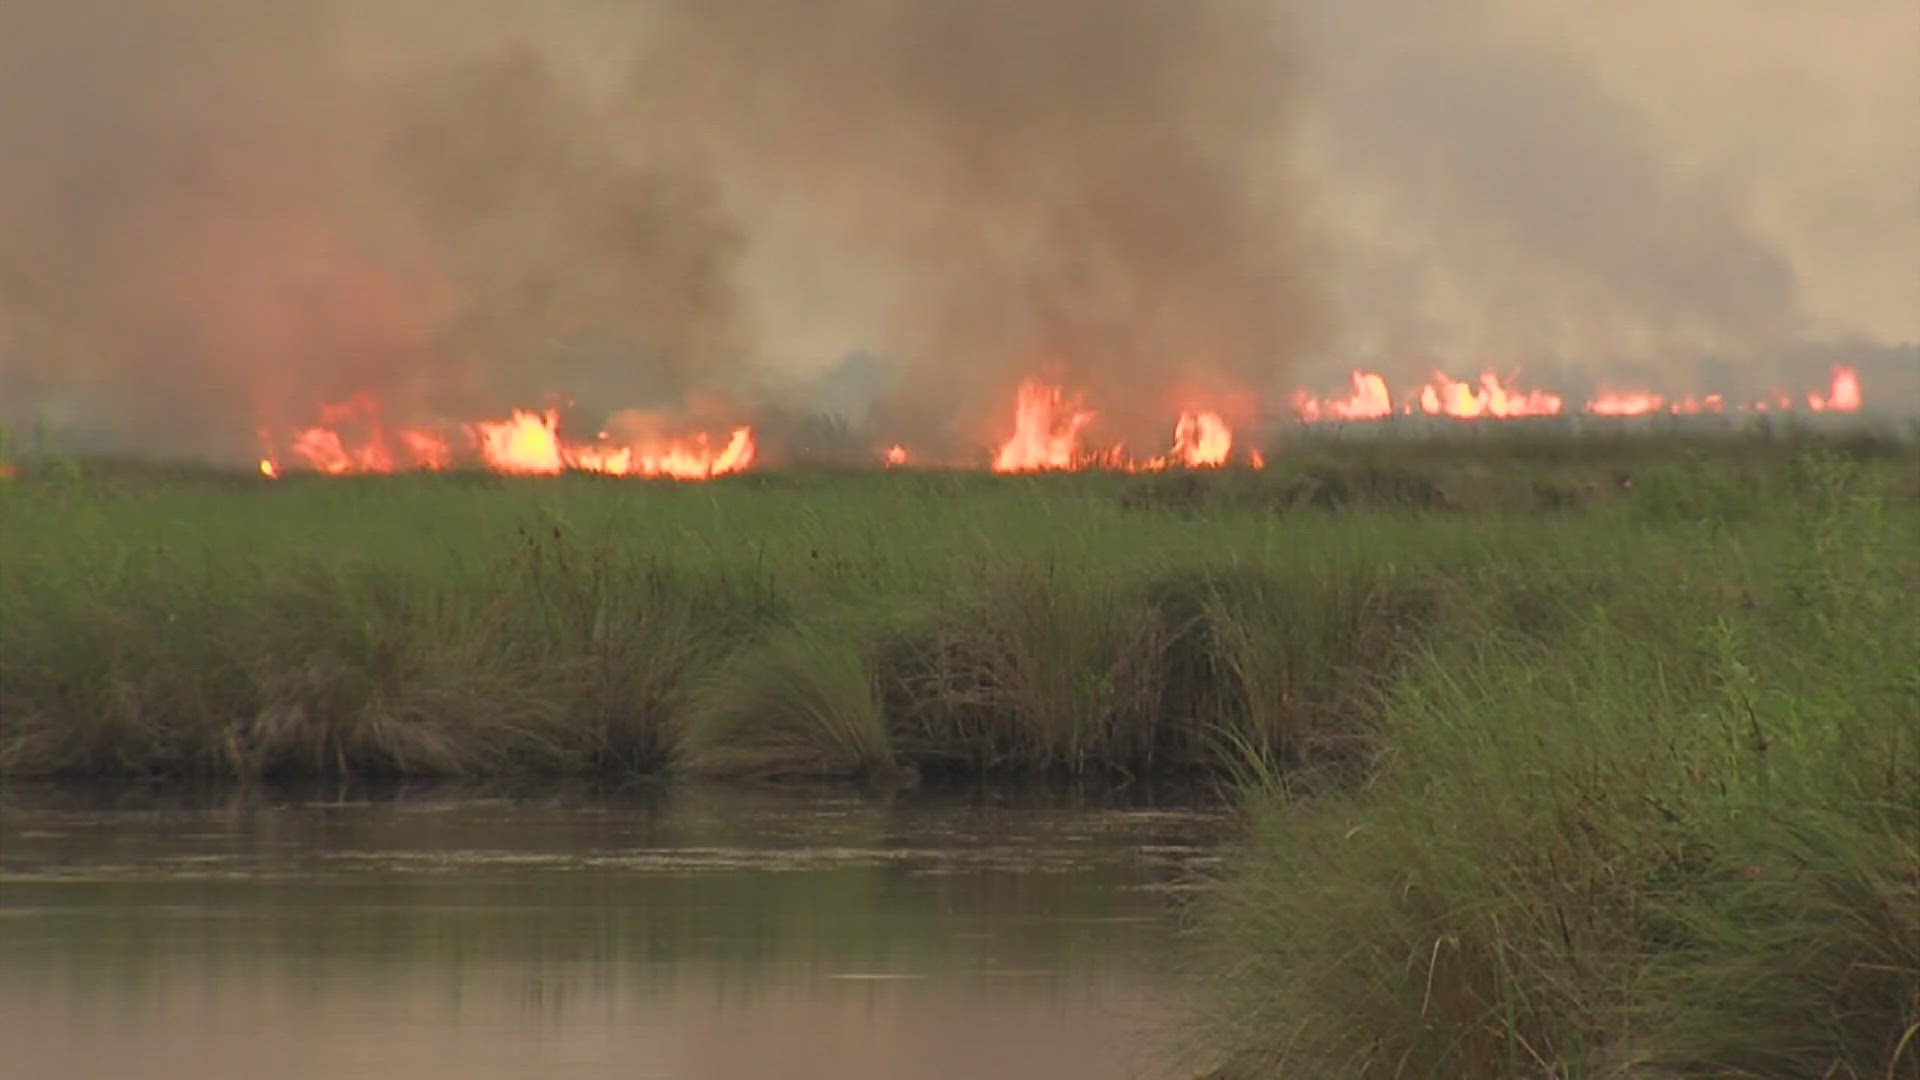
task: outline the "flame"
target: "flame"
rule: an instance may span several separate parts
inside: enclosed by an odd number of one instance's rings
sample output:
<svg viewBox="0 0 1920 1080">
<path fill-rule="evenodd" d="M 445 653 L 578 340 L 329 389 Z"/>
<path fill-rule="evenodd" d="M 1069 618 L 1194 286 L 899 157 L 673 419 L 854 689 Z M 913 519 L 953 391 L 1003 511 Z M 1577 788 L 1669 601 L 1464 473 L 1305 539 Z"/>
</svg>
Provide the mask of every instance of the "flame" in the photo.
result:
<svg viewBox="0 0 1920 1080">
<path fill-rule="evenodd" d="M 444 439 L 426 431 L 404 430 L 390 436 L 377 398 L 364 393 L 342 402 L 321 404 L 317 424 L 295 432 L 288 451 L 310 469 L 329 475 L 374 472 L 392 472 L 399 468 L 434 470 L 445 468 L 451 461 L 451 452 Z M 261 464 L 263 474 L 273 477 L 281 472 L 277 456 L 270 452 Z"/>
<path fill-rule="evenodd" d="M 1073 469 L 1087 464 L 1087 458 L 1080 448 L 1080 438 L 1096 415 L 1080 407 L 1078 400 L 1069 400 L 1061 388 L 1032 380 L 1020 384 L 1016 400 L 1014 433 L 997 450 L 993 465 L 994 472 L 1024 472 Z"/>
<path fill-rule="evenodd" d="M 1677 415 L 1698 415 L 1704 413 L 1717 414 L 1723 412 L 1724 398 L 1720 394 L 1709 394 L 1701 398 L 1687 397 L 1672 404 L 1670 411 Z"/>
<path fill-rule="evenodd" d="M 1391 396 L 1385 378 L 1377 373 L 1356 370 L 1351 373 L 1352 393 L 1345 398 L 1321 399 L 1304 390 L 1295 392 L 1292 399 L 1296 413 L 1304 422 L 1317 422 L 1325 418 L 1348 420 L 1376 420 L 1391 416 L 1393 409 Z"/>
<path fill-rule="evenodd" d="M 1543 391 L 1521 392 L 1506 385 L 1496 373 L 1482 372 L 1474 383 L 1455 381 L 1443 373 L 1436 373 L 1401 411 L 1462 419 L 1494 419 L 1560 415 L 1565 403 L 1559 395 Z M 1384 378 L 1372 372 L 1357 370 L 1350 373 L 1354 392 L 1346 398 L 1320 398 L 1301 390 L 1290 396 L 1294 412 L 1303 423 L 1315 423 L 1333 420 L 1382 420 L 1393 416 L 1393 397 Z M 1730 409 L 1723 394 L 1710 394 L 1670 399 L 1647 389 L 1604 389 L 1583 405 L 1587 414 L 1604 417 L 1632 417 L 1664 412 L 1676 415 L 1720 414 Z M 1864 405 L 1864 395 L 1856 370 L 1838 365 L 1826 390 L 1804 394 L 1807 407 L 1816 412 L 1858 413 Z M 1796 397 L 1775 389 L 1768 398 L 1738 407 L 1742 411 L 1761 413 L 1793 410 Z"/>
<path fill-rule="evenodd" d="M 1558 415 L 1563 409 L 1563 399 L 1557 395 L 1543 391 L 1520 392 L 1507 388 L 1496 374 L 1489 372 L 1480 373 L 1477 390 L 1473 384 L 1454 381 L 1444 373 L 1436 372 L 1431 381 L 1420 391 L 1420 406 L 1424 413 L 1466 419 L 1483 417 L 1508 418 Z"/>
<path fill-rule="evenodd" d="M 573 445 L 561 439 L 559 410 L 534 411 L 516 408 L 506 419 L 476 421 L 459 426 L 471 458 L 487 469 L 508 475 L 554 475 L 573 470 L 611 475 L 704 479 L 744 470 L 752 464 L 756 450 L 751 427 L 733 429 L 723 445 L 715 447 L 707 433 L 680 439 L 644 439 L 626 443 L 610 442 L 606 436 L 591 444 Z M 326 475 L 442 470 L 453 466 L 457 453 L 448 439 L 427 428 L 406 428 L 391 432 L 379 422 L 377 401 L 363 395 L 344 403 L 321 406 L 319 424 L 294 432 L 288 445 L 289 455 L 307 468 Z M 270 449 L 258 464 L 262 475 L 275 479 L 282 474 L 280 457 Z M 354 436 L 333 425 L 344 424 L 360 430 Z"/>
<path fill-rule="evenodd" d="M 1216 468 L 1225 466 L 1228 462 L 1233 442 L 1231 427 L 1215 412 L 1202 412 L 1196 414 L 1182 413 L 1176 424 L 1174 445 L 1169 457 L 1174 464 L 1192 468 Z"/>
<path fill-rule="evenodd" d="M 724 446 L 716 450 L 705 432 L 682 440 L 651 441 L 622 445 L 607 442 L 605 436 L 595 445 L 569 445 L 559 436 L 559 416 L 555 409 L 540 413 L 517 409 L 509 420 L 473 424 L 486 465 L 497 472 L 519 475 L 552 475 L 571 470 L 619 477 L 663 477 L 693 481 L 741 471 L 753 464 L 756 448 L 751 428 L 735 428 Z"/>
<path fill-rule="evenodd" d="M 752 465 L 758 452 L 751 427 L 738 427 L 731 432 L 725 445 L 717 451 L 711 449 L 709 436 L 705 433 L 696 434 L 690 440 L 646 448 L 634 448 L 627 470 L 615 475 L 662 477 L 686 480 L 706 479 L 743 471 Z"/>
<path fill-rule="evenodd" d="M 1861 389 L 1857 374 L 1853 368 L 1839 366 L 1834 369 L 1828 394 L 1824 397 L 1816 392 L 1808 395 L 1808 406 L 1815 412 L 1834 412 L 1851 413 L 1860 411 L 1863 401 Z"/>
<path fill-rule="evenodd" d="M 1669 401 L 1658 394 L 1648 391 L 1603 391 L 1587 403 L 1586 411 L 1596 416 L 1611 417 L 1635 417 L 1664 412 L 1676 415 L 1695 415 L 1723 412 L 1724 400 L 1721 395 L 1713 394 L 1697 397 L 1691 396 Z"/>
<path fill-rule="evenodd" d="M 1219 468 L 1229 464 L 1234 443 L 1232 427 L 1220 413 L 1203 410 L 1181 413 L 1176 420 L 1171 448 L 1165 455 L 1140 461 L 1132 458 L 1121 444 L 1097 450 L 1083 447 L 1083 439 L 1098 414 L 1084 407 L 1079 396 L 1069 396 L 1063 388 L 1030 379 L 1021 385 L 1016 396 L 1014 434 L 997 447 L 992 469 L 1002 473 L 1096 469 L 1130 472 L 1155 471 L 1173 468 Z M 1265 465 L 1255 452 L 1248 459 L 1255 469 Z"/>
<path fill-rule="evenodd" d="M 281 445 L 263 431 L 259 474 L 278 479 L 291 467 L 331 475 L 443 470 L 465 461 L 504 474 L 539 476 L 579 471 L 614 476 L 701 480 L 742 471 L 753 466 L 758 452 L 752 427 L 736 427 L 724 439 L 705 433 L 670 438 L 662 418 L 639 414 L 638 430 L 573 444 L 562 437 L 559 410 L 516 409 L 503 419 L 424 427 L 388 427 L 376 398 L 363 394 L 318 408 L 318 423 L 292 431 Z M 1077 394 L 1037 378 L 1021 383 L 1014 401 L 1013 433 L 995 448 L 991 468 L 1000 473 L 1093 469 L 1134 472 L 1224 467 L 1234 459 L 1235 432 L 1222 413 L 1199 408 L 1177 414 L 1170 449 L 1161 456 L 1135 460 L 1122 445 L 1094 447 L 1088 439 L 1097 416 Z M 1557 393 L 1513 388 L 1489 370 L 1470 383 L 1437 372 L 1403 404 L 1403 412 L 1463 419 L 1495 419 L 1560 415 L 1565 403 Z M 1375 371 L 1352 370 L 1348 395 L 1322 398 L 1301 390 L 1290 397 L 1299 420 L 1385 420 L 1394 416 L 1395 400 L 1387 380 Z M 1586 414 L 1602 417 L 1723 413 L 1729 406 L 1719 393 L 1670 399 L 1648 389 L 1604 389 L 1584 404 Z M 1864 393 L 1856 370 L 1836 365 L 1826 390 L 1804 393 L 1805 407 L 1815 412 L 1854 413 L 1863 409 Z M 1793 410 L 1798 398 L 1776 390 L 1770 398 L 1738 407 L 1753 414 Z M 880 453 L 886 468 L 906 466 L 908 448 L 895 444 Z M 1254 469 L 1265 467 L 1262 455 L 1249 446 L 1243 458 Z"/>
<path fill-rule="evenodd" d="M 1587 404 L 1586 411 L 1600 416 L 1619 417 L 1641 416 L 1661 411 L 1666 404 L 1660 395 L 1644 391 L 1602 391 L 1598 396 Z"/>
<path fill-rule="evenodd" d="M 470 427 L 486 465 L 492 470 L 512 475 L 554 475 L 565 471 L 567 464 L 558 435 L 559 417 L 555 409 L 540 413 L 516 409 L 508 420 L 475 422 Z"/>
</svg>

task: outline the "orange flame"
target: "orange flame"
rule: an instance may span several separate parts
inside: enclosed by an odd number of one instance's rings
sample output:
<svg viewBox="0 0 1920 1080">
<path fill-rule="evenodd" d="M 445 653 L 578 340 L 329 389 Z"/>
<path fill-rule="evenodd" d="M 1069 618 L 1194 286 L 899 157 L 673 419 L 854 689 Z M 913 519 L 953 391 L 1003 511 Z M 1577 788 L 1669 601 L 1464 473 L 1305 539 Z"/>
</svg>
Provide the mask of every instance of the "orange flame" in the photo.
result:
<svg viewBox="0 0 1920 1080">
<path fill-rule="evenodd" d="M 1100 451 L 1083 448 L 1082 440 L 1097 414 L 1083 407 L 1078 396 L 1069 397 L 1063 389 L 1033 379 L 1021 384 L 1016 398 L 1014 434 L 997 448 L 992 470 L 1003 473 L 1096 469 L 1135 472 L 1174 468 L 1218 468 L 1229 464 L 1234 443 L 1232 427 L 1221 414 L 1211 411 L 1182 412 L 1176 420 L 1172 447 L 1166 455 L 1137 462 L 1128 455 L 1124 446 L 1115 445 Z M 1255 452 L 1248 457 L 1256 469 L 1265 464 Z"/>
<path fill-rule="evenodd" d="M 1718 394 L 1710 394 L 1700 398 L 1688 396 L 1672 404 L 1671 411 L 1677 415 L 1698 415 L 1704 413 L 1718 414 L 1723 411 L 1724 401 L 1723 396 Z"/>
<path fill-rule="evenodd" d="M 703 479 L 744 470 L 752 464 L 756 449 L 751 428 L 734 429 L 725 444 L 715 449 L 706 433 L 683 439 L 649 439 L 627 444 L 610 444 L 604 439 L 591 445 L 569 445 L 560 436 L 558 410 L 539 412 L 516 409 L 505 420 L 472 422 L 461 426 L 472 456 L 486 469 L 510 475 L 554 475 L 571 470 L 611 475 Z M 322 406 L 321 424 L 295 432 L 288 450 L 303 466 L 326 475 L 338 475 L 448 469 L 455 461 L 454 449 L 444 437 L 425 429 L 402 429 L 390 434 L 378 421 L 377 403 L 363 396 L 345 404 Z M 282 475 L 280 460 L 270 449 L 258 466 L 269 479 Z M 331 424 L 353 421 L 366 432 L 358 439 L 349 438 Z"/>
<path fill-rule="evenodd" d="M 1424 413 L 1464 419 L 1484 417 L 1505 418 L 1552 416 L 1562 412 L 1563 400 L 1557 395 L 1543 391 L 1518 392 L 1505 387 L 1499 377 L 1491 372 L 1480 373 L 1478 389 L 1471 384 L 1454 381 L 1443 373 L 1436 372 L 1432 380 L 1420 391 L 1420 404 Z"/>
<path fill-rule="evenodd" d="M 1587 411 L 1595 415 L 1613 417 L 1627 417 L 1642 416 L 1662 410 L 1666 402 L 1660 395 L 1644 391 L 1603 391 L 1587 405 Z"/>
<path fill-rule="evenodd" d="M 1352 393 L 1345 398 L 1321 399 L 1304 390 L 1295 392 L 1292 400 L 1297 415 L 1305 422 L 1317 422 L 1326 418 L 1346 420 L 1376 420 L 1390 416 L 1393 410 L 1391 397 L 1385 378 L 1376 373 L 1356 370 L 1351 373 Z"/>
<path fill-rule="evenodd" d="M 619 477 L 662 477 L 694 481 L 741 471 L 752 465 L 756 449 L 751 428 L 735 428 L 724 446 L 716 450 L 705 432 L 686 439 L 623 445 L 569 445 L 560 438 L 558 411 L 535 413 L 517 409 L 509 420 L 473 424 L 486 464 L 497 472 L 522 475 L 552 475 L 571 470 Z"/>
<path fill-rule="evenodd" d="M 1850 367 L 1840 366 L 1834 369 L 1828 394 L 1824 397 L 1816 392 L 1808 395 L 1809 407 L 1816 412 L 1832 412 L 1851 413 L 1860 411 L 1863 403 L 1861 388 L 1856 371 Z"/>
<path fill-rule="evenodd" d="M 905 466 L 908 461 L 908 452 L 904 446 L 896 444 L 887 449 L 883 456 L 886 466 L 892 468 Z"/>
<path fill-rule="evenodd" d="M 1603 391 L 1588 403 L 1585 410 L 1592 415 L 1607 417 L 1635 417 L 1664 412 L 1676 415 L 1699 415 L 1705 413 L 1721 413 L 1725 402 L 1721 395 L 1712 394 L 1701 397 L 1686 397 L 1671 401 L 1649 391 Z"/>
<path fill-rule="evenodd" d="M 1466 419 L 1494 419 L 1559 415 L 1566 404 L 1559 395 L 1543 391 L 1521 392 L 1507 385 L 1493 372 L 1482 372 L 1473 383 L 1456 381 L 1438 372 L 1413 396 L 1417 404 L 1405 404 L 1402 412 Z M 1379 420 L 1393 416 L 1393 398 L 1385 379 L 1375 373 L 1355 369 L 1350 375 L 1354 392 L 1345 398 L 1320 398 L 1301 390 L 1290 396 L 1294 412 L 1303 423 L 1315 423 L 1333 420 Z M 1632 417 L 1664 412 L 1676 415 L 1719 414 L 1730 410 L 1724 395 L 1710 394 L 1669 399 L 1649 389 L 1604 389 L 1583 405 L 1587 414 L 1605 417 Z M 1850 413 L 1862 410 L 1865 396 L 1856 371 L 1846 366 L 1837 366 L 1828 389 L 1804 394 L 1807 407 L 1816 412 Z M 1767 398 L 1739 407 L 1744 411 L 1762 413 L 1793 410 L 1797 398 L 1777 389 Z"/>
<path fill-rule="evenodd" d="M 495 422 L 483 421 L 469 425 L 485 462 L 492 470 L 513 475 L 553 475 L 565 471 L 567 464 L 558 435 L 559 414 L 551 409 L 544 414 L 515 409 L 508 420 Z"/>
<path fill-rule="evenodd" d="M 1228 462 L 1233 442 L 1231 427 L 1215 412 L 1202 412 L 1197 414 L 1182 413 L 1176 424 L 1174 445 L 1170 457 L 1173 463 L 1191 468 L 1216 468 L 1225 466 Z"/>
<path fill-rule="evenodd" d="M 992 470 L 1003 473 L 1074 469 L 1087 463 L 1079 445 L 1081 436 L 1096 414 L 1081 408 L 1077 400 L 1069 401 L 1061 388 L 1030 380 L 1021 384 L 1017 393 L 1014 434 L 998 448 Z"/>
<path fill-rule="evenodd" d="M 397 435 L 401 453 L 396 454 L 381 415 L 379 400 L 368 394 L 360 394 L 344 402 L 322 404 L 317 425 L 296 432 L 289 446 L 290 452 L 310 469 L 329 475 L 371 472 L 391 472 L 400 467 L 431 470 L 445 468 L 452 458 L 445 441 L 429 432 L 404 430 Z M 276 457 L 270 453 L 261 468 L 267 476 L 277 476 L 281 470 Z M 343 433 L 341 427 L 361 433 L 357 439 Z"/>
</svg>

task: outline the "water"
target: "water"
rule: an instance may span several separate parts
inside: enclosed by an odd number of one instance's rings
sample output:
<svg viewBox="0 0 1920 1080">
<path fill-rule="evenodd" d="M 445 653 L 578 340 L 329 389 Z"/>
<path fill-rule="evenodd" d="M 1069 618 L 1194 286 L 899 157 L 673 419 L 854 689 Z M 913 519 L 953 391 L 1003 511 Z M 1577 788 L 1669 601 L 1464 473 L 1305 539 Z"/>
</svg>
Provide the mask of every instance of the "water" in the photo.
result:
<svg viewBox="0 0 1920 1080">
<path fill-rule="evenodd" d="M 1166 1076 L 1169 1026 L 1178 1017 L 1177 908 L 1226 830 L 1220 814 L 1192 797 L 1003 789 L 879 796 L 852 791 L 673 786 L 614 792 L 575 788 L 524 789 L 151 791 L 14 787 L 0 792 L 0 1075 L 10 1080 L 249 1080 L 595 1078 L 913 1080 Z"/>
</svg>

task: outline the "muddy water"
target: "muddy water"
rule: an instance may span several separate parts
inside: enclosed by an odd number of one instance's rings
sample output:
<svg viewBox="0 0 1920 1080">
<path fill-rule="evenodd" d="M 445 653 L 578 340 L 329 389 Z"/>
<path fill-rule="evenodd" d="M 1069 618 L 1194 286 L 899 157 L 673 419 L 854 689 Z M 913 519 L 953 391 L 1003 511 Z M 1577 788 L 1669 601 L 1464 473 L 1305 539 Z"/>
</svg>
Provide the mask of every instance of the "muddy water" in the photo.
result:
<svg viewBox="0 0 1920 1080">
<path fill-rule="evenodd" d="M 886 796 L 840 790 L 774 791 L 677 785 L 655 789 L 244 790 L 0 789 L 0 1075 L 12 1080 L 152 1078 L 156 1080 L 597 1078 L 911 1080 L 1167 1076 L 1168 1022 L 1177 1011 L 1176 910 L 1227 828 L 1201 792 L 975 790 Z"/>
</svg>

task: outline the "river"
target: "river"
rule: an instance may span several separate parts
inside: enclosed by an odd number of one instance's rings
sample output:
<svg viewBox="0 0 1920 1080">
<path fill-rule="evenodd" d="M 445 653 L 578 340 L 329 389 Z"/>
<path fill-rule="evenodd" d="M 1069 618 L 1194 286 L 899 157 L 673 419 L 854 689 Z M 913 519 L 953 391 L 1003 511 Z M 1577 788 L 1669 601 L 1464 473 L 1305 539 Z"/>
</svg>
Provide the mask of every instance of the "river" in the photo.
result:
<svg viewBox="0 0 1920 1080">
<path fill-rule="evenodd" d="M 203 788 L 15 785 L 0 790 L 0 1074 L 11 1080 L 360 1080 L 673 1078 L 677 1080 L 1062 1080 L 1177 1075 L 1180 908 L 1229 831 L 1219 805 L 1198 789 L 975 787 L 882 794 L 841 788 L 678 785 Z"/>
</svg>

